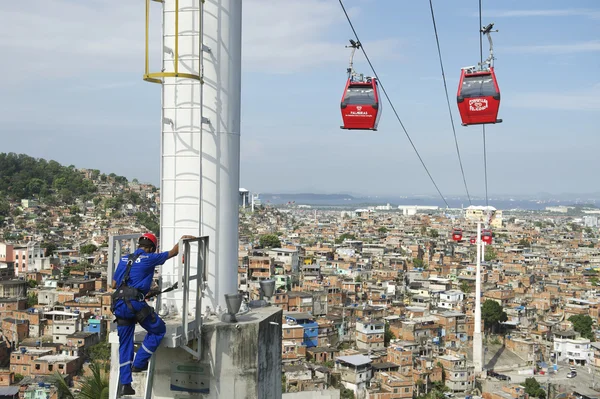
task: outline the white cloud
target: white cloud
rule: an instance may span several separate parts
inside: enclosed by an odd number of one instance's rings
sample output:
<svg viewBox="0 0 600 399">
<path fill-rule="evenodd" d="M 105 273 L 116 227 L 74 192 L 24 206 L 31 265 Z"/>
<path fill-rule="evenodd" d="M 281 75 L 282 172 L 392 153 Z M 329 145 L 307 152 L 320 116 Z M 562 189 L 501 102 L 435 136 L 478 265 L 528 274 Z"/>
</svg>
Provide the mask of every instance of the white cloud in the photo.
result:
<svg viewBox="0 0 600 399">
<path fill-rule="evenodd" d="M 243 59 L 245 66 L 253 70 L 280 73 L 300 72 L 304 69 L 331 63 L 345 64 L 351 51 L 345 47 L 353 34 L 338 3 L 333 1 L 314 0 L 294 1 L 280 1 L 246 0 L 244 4 L 244 14 Z M 382 39 L 365 42 L 362 37 L 365 49 L 370 57 L 390 57 L 396 54 L 399 41 L 395 39 Z M 346 8 L 360 36 L 360 22 L 358 9 Z M 336 31 L 335 39 L 329 40 L 325 37 Z M 362 58 L 361 54 L 357 52 L 357 59 Z"/>
<path fill-rule="evenodd" d="M 542 109 L 549 110 L 597 111 L 600 111 L 600 84 L 597 84 L 589 89 L 576 91 L 568 93 L 538 92 L 516 94 L 514 97 L 504 103 L 509 107 Z"/>
<path fill-rule="evenodd" d="M 600 11 L 591 9 L 557 9 L 553 10 L 492 10 L 484 11 L 484 15 L 487 17 L 551 17 L 574 16 L 582 16 L 595 19 L 600 18 Z"/>
<path fill-rule="evenodd" d="M 108 2 L 75 2 L 64 0 L 47 1 L 39 0 L 32 0 L 25 2 L 1 2 L 0 7 L 0 24 L 2 31 L 0 38 L 0 51 L 9 56 L 11 61 L 2 63 L 0 71 L 4 76 L 11 76 L 13 82 L 26 80 L 33 81 L 41 79 L 88 77 L 100 80 L 107 78 L 101 74 L 138 70 L 141 75 L 144 61 L 144 2 L 130 1 L 120 1 L 118 7 L 114 7 Z M 155 34 L 150 40 L 157 40 L 159 34 Z"/>
<path fill-rule="evenodd" d="M 145 8 L 143 0 L 121 0 L 116 8 L 113 2 L 105 0 L 72 1 L 68 0 L 29 0 L 25 2 L 0 1 L 0 51 L 11 60 L 0 65 L 0 74 L 11 77 L 10 83 L 34 82 L 43 79 L 107 79 L 106 74 L 135 73 L 142 75 L 144 64 L 144 28 Z M 321 0 L 305 0 L 301 2 L 289 0 L 245 0 L 243 12 L 243 67 L 256 71 L 283 73 L 300 71 L 333 62 L 345 64 L 350 50 L 343 48 L 352 34 L 337 2 Z M 160 62 L 160 5 L 152 2 L 150 39 L 151 51 L 151 69 L 156 69 Z M 380 58 L 394 56 L 398 42 L 392 38 L 366 41 L 365 46 L 370 55 Z M 347 6 L 350 13 L 360 32 L 360 14 L 357 8 Z"/>
<path fill-rule="evenodd" d="M 515 53 L 524 53 L 547 54 L 567 54 L 587 52 L 593 52 L 600 51 L 600 41 L 597 40 L 567 44 L 544 45 L 518 46 L 511 46 L 503 48 L 503 51 Z"/>
</svg>

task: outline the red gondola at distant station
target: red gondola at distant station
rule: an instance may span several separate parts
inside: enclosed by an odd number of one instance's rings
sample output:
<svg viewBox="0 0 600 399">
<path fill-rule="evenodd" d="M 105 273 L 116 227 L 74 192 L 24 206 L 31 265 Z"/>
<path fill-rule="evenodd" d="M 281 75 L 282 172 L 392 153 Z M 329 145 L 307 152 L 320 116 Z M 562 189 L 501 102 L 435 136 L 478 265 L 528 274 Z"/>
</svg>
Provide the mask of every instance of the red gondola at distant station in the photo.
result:
<svg viewBox="0 0 600 399">
<path fill-rule="evenodd" d="M 452 232 L 452 239 L 457 242 L 461 241 L 462 239 L 462 229 L 458 228 L 454 228 Z"/>
<path fill-rule="evenodd" d="M 457 95 L 457 102 L 463 126 L 482 124 L 491 124 L 500 123 L 503 121 L 497 118 L 500 104 L 500 92 L 493 66 L 493 46 L 490 34 L 493 24 L 489 24 L 480 31 L 487 36 L 490 44 L 490 55 L 488 59 L 476 66 L 462 68 Z"/>
<path fill-rule="evenodd" d="M 376 131 L 381 113 L 381 104 L 379 95 L 377 79 L 374 77 L 366 77 L 361 74 L 354 73 L 353 64 L 353 59 L 356 49 L 360 48 L 360 43 L 350 39 L 352 51 L 350 59 L 350 67 L 347 69 L 348 77 L 341 101 L 341 110 L 343 125 L 339 128 L 350 130 L 371 130 Z"/>
<path fill-rule="evenodd" d="M 475 236 L 471 236 L 470 239 L 470 243 L 472 244 L 476 244 L 477 240 L 477 237 Z"/>
<path fill-rule="evenodd" d="M 493 239 L 492 232 L 489 230 L 484 229 L 481 234 L 482 238 L 481 238 L 484 243 L 488 245 L 492 244 Z"/>
</svg>

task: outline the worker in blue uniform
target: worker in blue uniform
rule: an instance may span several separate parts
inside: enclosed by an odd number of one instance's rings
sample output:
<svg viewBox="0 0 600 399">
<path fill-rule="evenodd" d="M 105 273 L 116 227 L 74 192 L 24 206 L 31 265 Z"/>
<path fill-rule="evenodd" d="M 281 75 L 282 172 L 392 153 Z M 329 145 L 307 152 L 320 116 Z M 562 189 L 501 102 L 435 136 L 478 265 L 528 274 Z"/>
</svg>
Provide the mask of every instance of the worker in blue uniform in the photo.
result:
<svg viewBox="0 0 600 399">
<path fill-rule="evenodd" d="M 137 250 L 132 254 L 122 257 L 116 269 L 112 286 L 116 289 L 112 296 L 112 311 L 116 319 L 120 345 L 119 348 L 120 378 L 121 389 L 118 395 L 135 395 L 135 390 L 131 387 L 132 373 L 147 370 L 150 357 L 158 347 L 166 332 L 166 327 L 164 322 L 144 300 L 151 287 L 156 266 L 162 265 L 169 259 L 179 254 L 178 242 L 170 251 L 156 253 L 157 245 L 157 237 L 150 233 L 146 233 L 139 238 Z M 134 332 L 136 323 L 140 324 L 147 332 L 143 342 L 134 359 Z M 185 235 L 181 239 L 190 239 L 194 236 Z"/>
</svg>

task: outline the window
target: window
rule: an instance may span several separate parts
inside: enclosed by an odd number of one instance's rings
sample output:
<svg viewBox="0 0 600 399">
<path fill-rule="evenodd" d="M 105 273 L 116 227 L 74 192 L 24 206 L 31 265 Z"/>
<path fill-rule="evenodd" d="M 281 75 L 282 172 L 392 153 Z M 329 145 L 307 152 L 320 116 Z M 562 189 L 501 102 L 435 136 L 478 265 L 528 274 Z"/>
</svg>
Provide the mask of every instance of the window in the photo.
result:
<svg viewBox="0 0 600 399">
<path fill-rule="evenodd" d="M 488 96 L 492 96 L 497 94 L 493 82 L 491 74 L 485 74 L 487 75 L 466 76 L 464 77 L 460 94 L 461 97 L 467 98 Z"/>
<path fill-rule="evenodd" d="M 405 393 L 409 393 L 410 392 L 410 388 L 405 388 L 404 391 Z"/>
<path fill-rule="evenodd" d="M 58 368 L 61 370 L 65 369 L 64 368 L 64 364 L 59 364 Z"/>
<path fill-rule="evenodd" d="M 350 87 L 348 88 L 344 97 L 343 103 L 349 105 L 364 105 L 362 104 L 372 105 L 376 104 L 374 92 L 373 88 L 370 86 L 362 86 L 360 87 Z"/>
<path fill-rule="evenodd" d="M 53 365 L 51 364 L 49 365 L 48 366 L 48 371 L 53 371 Z"/>
<path fill-rule="evenodd" d="M 25 366 L 23 366 L 23 371 L 27 371 L 27 367 Z"/>
</svg>

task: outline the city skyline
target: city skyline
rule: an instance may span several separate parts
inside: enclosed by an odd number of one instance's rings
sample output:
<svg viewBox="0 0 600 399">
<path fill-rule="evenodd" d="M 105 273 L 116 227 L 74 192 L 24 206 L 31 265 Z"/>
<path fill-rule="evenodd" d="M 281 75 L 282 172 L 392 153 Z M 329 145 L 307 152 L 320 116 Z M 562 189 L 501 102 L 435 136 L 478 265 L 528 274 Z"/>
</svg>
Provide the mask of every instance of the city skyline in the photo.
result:
<svg viewBox="0 0 600 399">
<path fill-rule="evenodd" d="M 339 102 L 343 88 L 349 52 L 344 46 L 353 35 L 337 2 L 310 0 L 301 5 L 288 1 L 268 5 L 257 0 L 244 1 L 241 157 L 241 186 L 257 192 L 361 193 L 367 195 L 436 194 L 434 189 L 386 102 L 378 132 L 351 132 L 340 130 Z M 84 168 L 94 168 L 159 185 L 160 90 L 143 81 L 143 4 L 132 0 L 121 3 L 118 10 L 101 1 L 75 5 L 66 1 L 0 5 L 6 35 L 0 43 L 3 52 L 16 61 L 1 66 L 7 80 L 1 102 L 5 119 L 2 151 L 22 153 Z M 600 16 L 600 7 L 592 1 L 580 1 L 571 8 L 558 1 L 528 3 L 483 1 L 483 24 L 494 22 L 499 32 L 494 34 L 497 76 L 502 94 L 500 116 L 505 123 L 487 127 L 488 195 L 534 195 L 541 192 L 583 194 L 597 191 L 589 186 L 595 176 L 595 150 L 600 144 L 594 117 L 600 109 L 600 79 L 578 71 L 581 65 L 598 65 L 600 42 L 594 28 Z M 365 48 L 408 131 L 444 196 L 465 195 L 446 105 L 428 4 L 410 4 L 389 1 L 347 0 L 346 5 Z M 454 97 L 461 67 L 475 64 L 479 59 L 477 3 L 454 5 L 433 1 L 454 121 L 459 120 Z M 481 128 L 456 126 L 469 191 L 474 196 L 485 196 Z M 356 55 L 356 69 L 369 73 L 361 54 Z M 151 40 L 158 49 L 160 31 L 152 32 Z M 157 67 L 160 54 L 155 52 L 152 66 Z"/>
</svg>

